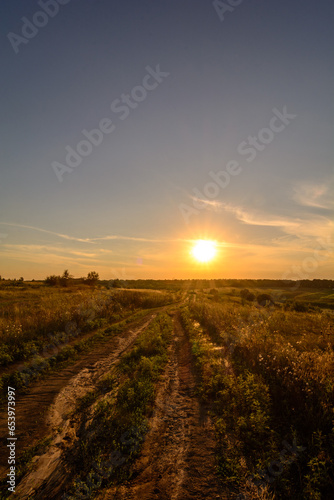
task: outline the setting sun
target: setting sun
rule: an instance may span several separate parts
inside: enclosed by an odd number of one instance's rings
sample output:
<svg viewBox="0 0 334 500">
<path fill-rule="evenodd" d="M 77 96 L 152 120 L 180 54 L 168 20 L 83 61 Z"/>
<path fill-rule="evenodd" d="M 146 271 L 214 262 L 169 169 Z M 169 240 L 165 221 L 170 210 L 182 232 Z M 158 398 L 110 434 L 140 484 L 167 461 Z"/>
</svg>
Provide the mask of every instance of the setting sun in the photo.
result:
<svg viewBox="0 0 334 500">
<path fill-rule="evenodd" d="M 195 244 L 192 249 L 192 254 L 197 261 L 202 262 L 208 262 L 212 260 L 216 254 L 216 244 L 214 241 L 206 240 L 198 240 Z"/>
</svg>

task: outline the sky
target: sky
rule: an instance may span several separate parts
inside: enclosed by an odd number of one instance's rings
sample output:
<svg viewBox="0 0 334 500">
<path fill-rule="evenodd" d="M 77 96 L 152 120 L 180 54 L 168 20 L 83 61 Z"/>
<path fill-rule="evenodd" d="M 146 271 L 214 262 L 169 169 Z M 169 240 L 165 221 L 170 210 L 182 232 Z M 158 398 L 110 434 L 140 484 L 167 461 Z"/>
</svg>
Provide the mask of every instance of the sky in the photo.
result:
<svg viewBox="0 0 334 500">
<path fill-rule="evenodd" d="M 103 279 L 267 278 L 282 279 L 334 279 L 333 190 L 333 35 L 334 5 L 332 0 L 246 0 L 242 1 L 166 0 L 116 1 L 102 0 L 3 0 L 0 5 L 1 33 L 1 95 L 0 274 L 6 278 L 44 279 L 49 274 L 60 274 L 67 268 L 76 278 L 96 270 Z M 197 263 L 189 252 L 198 238 L 216 241 L 217 256 L 209 263 Z"/>
</svg>

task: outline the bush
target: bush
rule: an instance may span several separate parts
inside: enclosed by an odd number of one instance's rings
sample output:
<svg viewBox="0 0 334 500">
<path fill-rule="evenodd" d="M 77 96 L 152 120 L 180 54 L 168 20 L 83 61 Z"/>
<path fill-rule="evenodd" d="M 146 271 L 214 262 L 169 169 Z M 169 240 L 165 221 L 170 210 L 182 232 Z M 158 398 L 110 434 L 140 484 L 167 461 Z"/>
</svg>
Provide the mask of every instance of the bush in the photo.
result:
<svg viewBox="0 0 334 500">
<path fill-rule="evenodd" d="M 45 283 L 48 285 L 52 286 L 56 286 L 60 281 L 60 277 L 61 276 L 51 275 L 45 279 Z"/>
<path fill-rule="evenodd" d="M 317 308 L 308 303 L 304 303 L 296 301 L 289 301 L 285 303 L 284 308 L 285 310 L 299 312 L 310 312 L 315 311 L 318 309 Z"/>
<path fill-rule="evenodd" d="M 272 298 L 269 294 L 263 293 L 264 294 L 259 294 L 257 297 L 257 301 L 259 305 L 264 306 L 273 304 L 274 306 L 274 302 Z"/>
<path fill-rule="evenodd" d="M 254 301 L 255 297 L 255 295 L 247 289 L 244 289 L 240 291 L 240 294 L 241 298 L 242 298 L 249 301 Z"/>
</svg>

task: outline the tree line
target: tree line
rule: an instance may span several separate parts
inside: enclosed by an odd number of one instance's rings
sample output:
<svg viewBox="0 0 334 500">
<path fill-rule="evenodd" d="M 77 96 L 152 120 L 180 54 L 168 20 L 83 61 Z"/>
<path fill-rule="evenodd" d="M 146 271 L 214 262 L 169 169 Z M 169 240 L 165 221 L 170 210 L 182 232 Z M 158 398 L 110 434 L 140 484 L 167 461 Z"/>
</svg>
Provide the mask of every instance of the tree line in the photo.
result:
<svg viewBox="0 0 334 500">
<path fill-rule="evenodd" d="M 60 275 L 51 275 L 45 278 L 45 282 L 47 285 L 54 286 L 58 285 L 67 287 L 74 278 L 69 272 L 67 268 L 60 277 Z M 87 277 L 80 278 L 81 282 L 90 286 L 93 286 L 97 284 L 99 280 L 99 275 L 96 271 L 92 271 L 88 273 Z"/>
</svg>

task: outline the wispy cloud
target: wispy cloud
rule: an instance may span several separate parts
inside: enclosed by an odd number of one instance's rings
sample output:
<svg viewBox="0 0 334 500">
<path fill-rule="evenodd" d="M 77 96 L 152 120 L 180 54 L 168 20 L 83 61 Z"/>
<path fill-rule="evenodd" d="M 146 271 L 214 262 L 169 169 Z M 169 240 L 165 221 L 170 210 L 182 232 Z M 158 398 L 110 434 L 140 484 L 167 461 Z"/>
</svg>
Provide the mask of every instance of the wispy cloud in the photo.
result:
<svg viewBox="0 0 334 500">
<path fill-rule="evenodd" d="M 249 225 L 260 226 L 269 226 L 287 228 L 298 227 L 300 220 L 293 220 L 289 217 L 284 217 L 262 212 L 264 211 L 246 209 L 242 207 L 230 204 L 220 202 L 220 207 L 221 211 L 225 211 L 231 213 L 241 222 Z"/>
<path fill-rule="evenodd" d="M 320 208 L 328 210 L 332 210 L 334 207 L 334 202 L 333 198 L 332 193 L 330 193 L 330 183 L 324 184 L 326 183 L 318 184 L 305 183 L 294 187 L 293 199 L 298 205 L 309 207 Z"/>
<path fill-rule="evenodd" d="M 73 258 L 95 259 L 99 258 L 97 253 L 86 252 L 80 251 L 66 247 L 67 248 L 60 248 L 47 245 L 25 244 L 2 244 L 3 253 L 9 252 L 12 256 L 15 253 L 19 253 L 23 255 L 29 253 L 36 255 L 56 255 L 67 258 L 73 255 Z"/>
<path fill-rule="evenodd" d="M 225 205 L 221 202 L 216 200 L 212 200 L 204 199 L 194 196 L 190 195 L 187 195 L 190 197 L 194 204 L 194 206 L 201 206 L 205 208 L 210 208 L 216 211 L 220 211 L 224 206 Z"/>
<path fill-rule="evenodd" d="M 68 240 L 87 243 L 92 243 L 92 240 L 88 238 L 79 238 L 60 233 L 55 232 L 41 228 L 40 228 L 33 226 L 18 224 L 16 223 L 0 222 L 0 225 L 2 225 L 19 228 L 32 230 L 38 232 L 50 234 L 54 236 Z"/>
<path fill-rule="evenodd" d="M 136 237 L 117 235 L 105 235 L 107 236 L 91 238 L 90 241 L 92 242 L 101 241 L 116 240 L 144 242 L 163 243 L 164 243 L 172 240 L 164 239 L 146 238 L 140 237 Z"/>
<path fill-rule="evenodd" d="M 150 238 L 130 236 L 118 235 L 108 235 L 97 237 L 84 238 L 80 238 L 61 233 L 56 232 L 33 226 L 14 223 L 4 222 L 0 222 L 0 226 L 1 225 L 17 228 L 20 228 L 39 232 L 49 234 L 55 236 L 59 238 L 83 243 L 94 244 L 100 241 L 131 241 L 136 242 L 159 243 L 164 243 L 180 241 L 189 241 L 187 240 L 178 238 L 174 239 L 168 238 L 161 239 L 157 238 Z"/>
<path fill-rule="evenodd" d="M 192 200 L 200 205 L 204 206 L 205 208 L 220 212 L 227 212 L 233 214 L 237 220 L 245 224 L 257 226 L 288 227 L 297 227 L 299 222 L 300 221 L 292 220 L 288 217 L 281 217 L 276 215 L 272 215 L 256 210 L 249 209 L 236 205 L 215 200 L 202 199 L 191 196 Z"/>
<path fill-rule="evenodd" d="M 4 250 L 1 257 L 6 258 L 7 265 L 14 261 L 16 264 L 25 263 L 35 264 L 39 266 L 43 266 L 47 269 L 46 273 L 52 272 L 55 266 L 60 265 L 66 267 L 70 264 L 83 266 L 85 264 L 90 267 L 94 266 L 95 267 L 100 264 L 100 260 L 86 257 L 72 256 L 68 254 L 66 255 L 62 255 L 55 253 L 51 253 L 27 251 L 23 251 L 16 249 L 18 250 Z M 52 262 L 52 269 L 50 269 L 50 262 Z"/>
<path fill-rule="evenodd" d="M 333 231 L 334 225 L 332 218 L 312 211 L 307 212 L 291 208 L 291 214 L 280 214 L 270 213 L 270 209 L 264 210 L 254 209 L 222 202 L 215 202 L 215 207 L 219 207 L 219 212 L 226 212 L 234 215 L 236 220 L 246 225 L 259 227 L 264 226 L 276 228 L 280 230 L 294 240 L 304 241 L 305 245 L 309 245 L 312 238 L 320 238 L 329 234 Z M 315 200 L 321 197 L 324 200 L 325 194 L 328 199 L 326 203 L 323 201 L 322 206 L 329 209 L 331 202 L 329 198 L 327 190 L 318 188 L 310 191 L 314 195 L 311 199 L 312 203 L 307 206 L 311 207 L 315 207 Z"/>
</svg>

